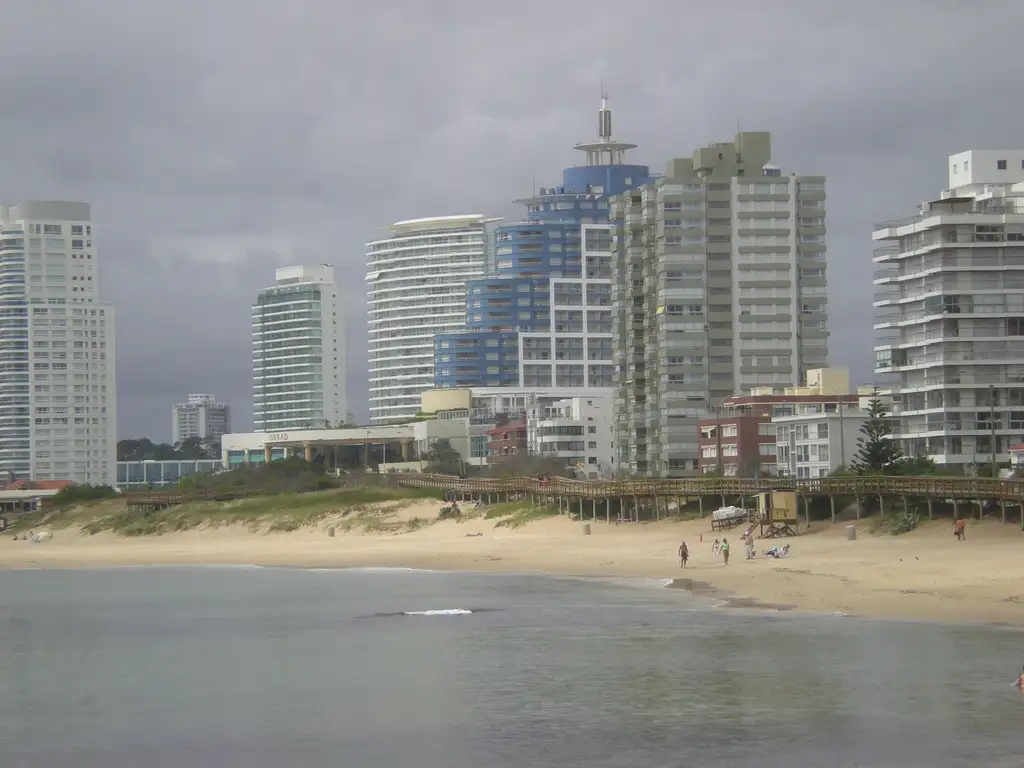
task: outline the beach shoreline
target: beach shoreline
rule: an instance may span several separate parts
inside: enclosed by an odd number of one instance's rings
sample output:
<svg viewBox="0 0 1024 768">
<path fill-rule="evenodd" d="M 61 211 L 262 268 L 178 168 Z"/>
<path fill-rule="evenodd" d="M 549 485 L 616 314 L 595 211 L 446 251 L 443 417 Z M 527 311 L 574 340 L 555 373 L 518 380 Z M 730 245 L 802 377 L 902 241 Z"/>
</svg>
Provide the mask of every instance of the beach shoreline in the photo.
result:
<svg viewBox="0 0 1024 768">
<path fill-rule="evenodd" d="M 399 533 L 345 532 L 327 535 L 331 522 L 289 533 L 254 532 L 238 525 L 148 536 L 118 537 L 108 533 L 90 535 L 71 529 L 56 529 L 52 540 L 39 543 L 12 541 L 10 535 L 0 536 L 0 575 L 4 569 L 59 569 L 175 565 L 275 566 L 301 568 L 409 568 L 426 570 L 515 573 L 592 578 L 608 577 L 664 580 L 676 588 L 729 607 L 781 611 L 797 611 L 897 619 L 979 622 L 1024 626 L 1024 535 L 1017 527 L 993 521 L 969 522 L 966 542 L 954 539 L 949 521 L 924 522 L 917 531 L 897 536 L 870 533 L 870 522 L 858 523 L 858 539 L 847 540 L 843 525 L 813 524 L 810 531 L 788 540 L 792 553 L 782 560 L 763 558 L 762 551 L 778 541 L 756 540 L 758 558 L 745 561 L 738 528 L 724 534 L 734 545 L 728 567 L 712 558 L 711 543 L 716 536 L 707 520 L 616 525 L 590 520 L 590 535 L 584 535 L 581 524 L 562 517 L 534 521 L 518 528 L 496 527 L 494 520 L 474 517 L 465 520 L 436 522 L 419 530 Z M 687 569 L 680 568 L 676 549 L 684 539 L 692 553 Z M 407 514 L 421 516 L 433 501 L 417 502 Z"/>
</svg>

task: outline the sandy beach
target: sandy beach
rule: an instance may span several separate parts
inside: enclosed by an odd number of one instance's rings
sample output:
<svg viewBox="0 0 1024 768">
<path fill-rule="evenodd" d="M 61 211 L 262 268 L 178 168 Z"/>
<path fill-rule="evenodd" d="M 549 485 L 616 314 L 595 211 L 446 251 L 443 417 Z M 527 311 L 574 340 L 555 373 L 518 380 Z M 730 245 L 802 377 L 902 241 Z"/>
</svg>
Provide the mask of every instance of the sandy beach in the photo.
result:
<svg viewBox="0 0 1024 768">
<path fill-rule="evenodd" d="M 765 559 L 760 553 L 776 541 L 757 541 L 758 558 L 747 562 L 738 529 L 726 533 L 733 547 L 730 565 L 713 561 L 711 521 L 666 521 L 644 525 L 591 523 L 591 535 L 584 535 L 581 524 L 562 517 L 539 520 L 514 529 L 495 526 L 495 521 L 477 517 L 460 521 L 441 521 L 409 533 L 343 532 L 329 538 L 326 529 L 333 521 L 291 533 L 260 533 L 238 526 L 199 529 L 180 533 L 129 538 L 103 533 L 88 535 L 72 529 L 56 529 L 52 540 L 35 544 L 0 536 L 0 568 L 73 568 L 130 565 L 241 564 L 312 567 L 406 567 L 426 569 L 531 572 L 590 577 L 638 577 L 677 580 L 675 585 L 729 604 L 895 618 L 952 621 L 987 621 L 1024 625 L 1024 535 L 1017 526 L 988 520 L 968 523 L 966 541 L 956 541 L 949 520 L 922 523 L 916 531 L 899 536 L 871 533 L 868 521 L 859 524 L 857 541 L 847 541 L 843 525 L 816 524 L 796 538 L 787 539 L 792 551 L 786 559 Z M 420 500 L 401 509 L 401 518 L 436 518 L 440 503 Z M 685 571 L 678 566 L 677 548 L 685 539 L 692 555 Z"/>
</svg>

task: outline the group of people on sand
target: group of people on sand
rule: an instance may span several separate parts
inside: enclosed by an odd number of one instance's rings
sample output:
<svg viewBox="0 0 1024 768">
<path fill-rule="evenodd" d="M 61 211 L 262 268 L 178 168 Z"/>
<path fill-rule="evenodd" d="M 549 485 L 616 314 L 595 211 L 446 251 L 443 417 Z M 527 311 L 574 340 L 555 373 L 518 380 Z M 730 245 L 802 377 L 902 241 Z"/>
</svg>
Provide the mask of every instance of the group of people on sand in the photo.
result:
<svg viewBox="0 0 1024 768">
<path fill-rule="evenodd" d="M 728 565 L 730 553 L 730 545 L 727 539 L 723 537 L 721 542 L 716 538 L 713 543 L 712 547 L 713 561 L 718 562 L 720 555 L 723 560 L 725 565 Z M 689 548 L 684 540 L 680 546 L 678 551 L 680 562 L 680 568 L 686 568 L 689 558 Z"/>
<path fill-rule="evenodd" d="M 721 541 L 717 538 L 713 541 L 712 548 L 713 561 L 717 563 L 720 557 L 726 567 L 729 561 L 731 546 L 726 537 L 722 537 Z M 755 559 L 756 553 L 752 528 L 740 535 L 744 543 L 747 560 Z M 690 553 L 685 540 L 680 546 L 678 552 L 681 568 L 687 567 Z"/>
</svg>

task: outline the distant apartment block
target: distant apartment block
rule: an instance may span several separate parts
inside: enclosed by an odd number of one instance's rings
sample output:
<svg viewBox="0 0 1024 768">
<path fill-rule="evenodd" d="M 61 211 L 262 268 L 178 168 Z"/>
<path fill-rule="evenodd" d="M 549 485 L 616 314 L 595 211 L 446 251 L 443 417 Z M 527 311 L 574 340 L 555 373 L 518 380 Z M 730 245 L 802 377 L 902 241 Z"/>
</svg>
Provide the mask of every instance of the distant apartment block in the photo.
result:
<svg viewBox="0 0 1024 768">
<path fill-rule="evenodd" d="M 698 472 L 700 460 L 696 420 L 732 394 L 759 387 L 800 386 L 808 370 L 828 365 L 824 177 L 786 175 L 772 163 L 769 133 L 743 132 L 735 140 L 698 149 L 692 157 L 669 161 L 665 177 L 614 197 L 609 211 L 614 232 L 613 341 L 615 360 L 617 459 L 622 469 L 651 476 L 683 476 Z"/>
<path fill-rule="evenodd" d="M 1009 460 L 1012 447 L 1024 441 L 1024 150 L 971 150 L 948 157 L 948 187 L 936 199 L 923 203 L 913 217 L 876 224 L 872 238 L 885 244 L 875 250 L 876 372 L 896 379 L 892 390 L 897 442 L 907 456 L 928 456 L 941 465 L 966 469 Z"/>
<path fill-rule="evenodd" d="M 253 410 L 255 430 L 268 432 L 306 428 L 320 428 L 327 424 L 335 425 L 344 420 L 346 412 L 344 328 L 333 267 L 326 265 L 306 265 L 276 269 L 274 284 L 259 291 L 252 310 L 253 364 Z"/>
<path fill-rule="evenodd" d="M 0 205 L 0 471 L 19 480 L 56 481 L 113 485 L 117 478 L 116 453 L 117 411 L 114 308 L 100 299 L 98 239 L 89 204 L 80 202 L 30 201 L 14 205 Z"/>
<path fill-rule="evenodd" d="M 230 407 L 227 403 L 217 403 L 214 394 L 190 394 L 185 402 L 172 405 L 172 444 L 176 445 L 188 439 L 198 439 L 202 441 L 216 441 L 222 435 L 231 432 Z"/>
</svg>

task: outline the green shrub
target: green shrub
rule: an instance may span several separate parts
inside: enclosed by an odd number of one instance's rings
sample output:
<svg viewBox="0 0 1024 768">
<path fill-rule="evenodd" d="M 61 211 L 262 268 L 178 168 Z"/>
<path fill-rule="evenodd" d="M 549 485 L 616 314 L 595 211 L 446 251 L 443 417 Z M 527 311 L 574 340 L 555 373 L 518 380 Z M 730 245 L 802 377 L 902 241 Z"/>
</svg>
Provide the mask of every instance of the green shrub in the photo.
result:
<svg viewBox="0 0 1024 768">
<path fill-rule="evenodd" d="M 62 489 L 51 498 L 50 503 L 53 507 L 62 507 L 112 498 L 118 495 L 113 487 L 106 485 L 73 484 Z"/>
</svg>

